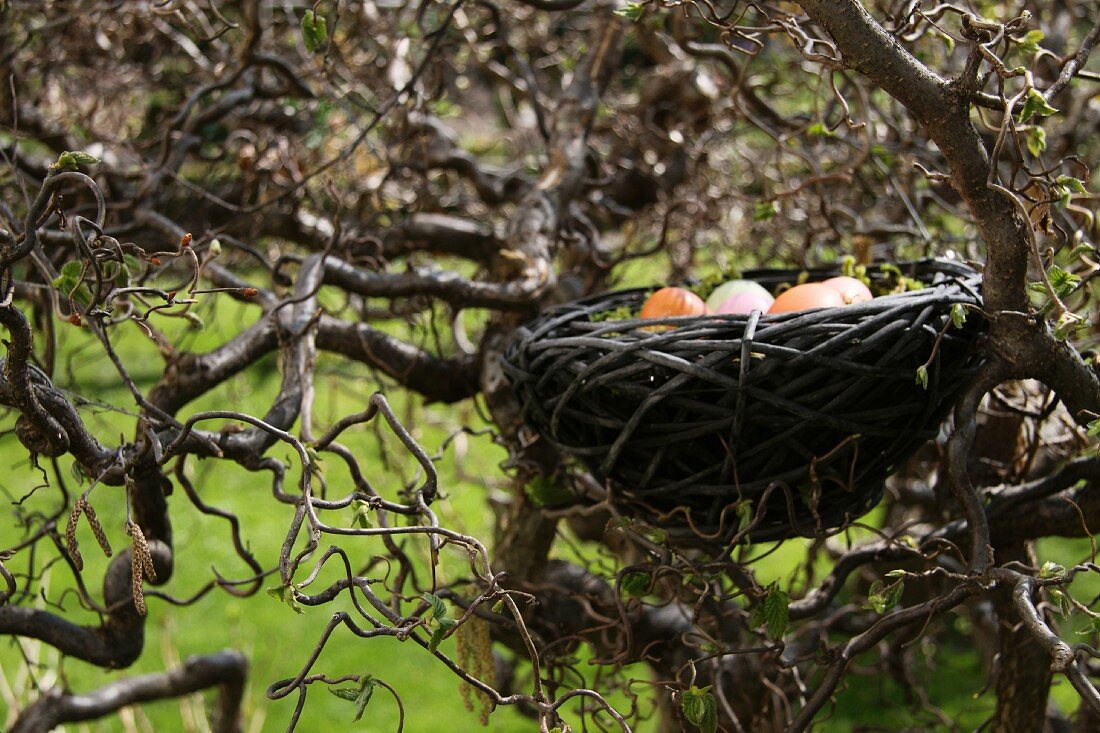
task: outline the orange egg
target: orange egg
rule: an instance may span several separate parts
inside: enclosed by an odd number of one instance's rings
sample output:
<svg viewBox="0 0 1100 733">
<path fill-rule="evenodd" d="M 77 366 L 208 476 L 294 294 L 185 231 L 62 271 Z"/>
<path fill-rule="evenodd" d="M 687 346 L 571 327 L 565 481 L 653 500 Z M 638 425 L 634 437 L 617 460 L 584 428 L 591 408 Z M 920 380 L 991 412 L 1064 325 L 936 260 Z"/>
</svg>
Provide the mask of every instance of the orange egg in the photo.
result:
<svg viewBox="0 0 1100 733">
<path fill-rule="evenodd" d="M 768 311 L 769 314 L 799 311 L 816 308 L 831 307 L 837 307 L 845 305 L 845 301 L 838 291 L 822 283 L 805 283 L 791 288 L 778 296 Z"/>
<path fill-rule="evenodd" d="M 861 281 L 855 278 L 846 276 L 839 276 L 824 281 L 823 284 L 837 290 L 846 304 L 851 304 L 869 301 L 873 299 L 873 295 L 869 288 Z"/>
<path fill-rule="evenodd" d="M 651 294 L 642 307 L 640 318 L 644 319 L 683 316 L 694 316 L 703 315 L 708 312 L 705 302 L 698 296 L 686 289 L 675 287 L 665 287 Z M 672 327 L 668 326 L 661 329 Z"/>
</svg>

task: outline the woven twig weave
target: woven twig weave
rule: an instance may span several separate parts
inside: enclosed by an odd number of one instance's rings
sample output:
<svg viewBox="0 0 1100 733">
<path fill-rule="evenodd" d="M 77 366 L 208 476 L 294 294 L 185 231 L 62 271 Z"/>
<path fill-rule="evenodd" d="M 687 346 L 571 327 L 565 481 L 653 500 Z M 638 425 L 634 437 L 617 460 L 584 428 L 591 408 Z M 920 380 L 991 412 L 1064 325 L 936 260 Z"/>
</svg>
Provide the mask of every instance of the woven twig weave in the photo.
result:
<svg viewBox="0 0 1100 733">
<path fill-rule="evenodd" d="M 880 501 L 885 478 L 931 436 L 980 360 L 975 344 L 985 324 L 973 314 L 960 329 L 950 321 L 954 304 L 980 305 L 978 274 L 958 262 L 930 260 L 900 266 L 906 275 L 926 283 L 925 288 L 850 306 L 771 315 L 717 315 L 649 320 L 601 321 L 591 317 L 626 305 L 636 310 L 653 289 L 638 289 L 600 295 L 555 308 L 520 329 L 503 362 L 523 406 L 528 424 L 610 486 L 614 502 L 623 512 L 674 531 L 719 542 L 748 537 L 755 541 L 827 534 L 848 525 Z M 807 271 L 755 270 L 742 275 L 770 288 L 794 281 Z M 734 510 L 751 502 L 753 520 L 746 533 Z M 836 270 L 809 270 L 810 281 L 836 276 Z M 873 266 L 867 274 L 881 282 L 892 274 Z M 927 387 L 918 384 L 917 369 L 927 363 Z M 643 328 L 659 324 L 677 326 L 664 332 Z"/>
</svg>

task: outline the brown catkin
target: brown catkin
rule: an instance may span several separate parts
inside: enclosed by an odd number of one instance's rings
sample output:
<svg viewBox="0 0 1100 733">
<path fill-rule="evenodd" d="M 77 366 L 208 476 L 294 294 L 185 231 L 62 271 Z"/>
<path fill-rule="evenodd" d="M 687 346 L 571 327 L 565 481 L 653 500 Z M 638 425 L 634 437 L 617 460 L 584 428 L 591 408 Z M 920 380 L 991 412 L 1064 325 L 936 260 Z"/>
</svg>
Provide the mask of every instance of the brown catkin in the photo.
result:
<svg viewBox="0 0 1100 733">
<path fill-rule="evenodd" d="M 457 657 L 464 669 L 472 676 L 495 688 L 495 663 L 492 653 L 490 627 L 488 622 L 476 616 L 470 616 L 455 633 Z M 466 710 L 473 712 L 475 707 L 474 700 L 476 696 L 479 719 L 483 726 L 487 726 L 492 706 L 491 700 L 486 694 L 462 681 L 460 689 Z"/>
<path fill-rule="evenodd" d="M 456 644 L 456 657 L 463 669 L 470 670 L 472 662 L 471 646 L 469 642 L 470 634 L 467 627 L 471 621 L 467 621 L 464 625 L 459 628 L 454 635 Z M 472 686 L 461 680 L 459 684 L 461 695 L 465 709 L 470 712 L 474 711 Z"/>
<path fill-rule="evenodd" d="M 99 545 L 106 557 L 112 557 L 113 552 L 105 532 L 101 524 L 98 519 L 95 511 L 91 504 L 85 500 L 83 503 L 83 511 L 95 537 Z"/>
<path fill-rule="evenodd" d="M 146 607 L 143 596 L 142 577 L 142 570 L 140 561 L 135 552 L 132 558 L 132 592 L 135 608 L 140 616 L 146 616 Z"/>
<path fill-rule="evenodd" d="M 478 671 L 478 677 L 492 687 L 496 687 L 495 670 L 495 662 L 492 652 L 492 645 L 490 627 L 489 623 L 483 619 L 475 617 L 471 620 L 475 622 L 471 630 L 473 634 L 473 652 L 475 667 Z M 479 718 L 482 726 L 487 726 L 492 708 L 491 700 L 486 694 L 479 692 Z"/>
<path fill-rule="evenodd" d="M 86 500 L 82 495 L 77 500 L 69 516 L 65 531 L 67 549 L 74 565 L 78 571 L 83 569 L 83 560 L 78 548 L 76 533 L 77 523 L 82 510 L 82 506 Z"/>
<path fill-rule="evenodd" d="M 129 519 L 126 524 L 126 532 L 133 539 L 131 576 L 134 605 L 139 615 L 145 616 L 147 611 L 143 593 L 143 577 L 147 577 L 151 580 L 155 580 L 155 574 L 153 570 L 151 557 L 145 537 L 140 528 Z"/>
<path fill-rule="evenodd" d="M 135 563 L 140 562 L 139 566 L 144 572 L 144 577 L 152 582 L 156 582 L 156 574 L 146 539 L 140 527 L 131 521 L 127 521 L 126 532 L 132 537 L 134 546 L 133 555 L 135 559 Z"/>
<path fill-rule="evenodd" d="M 145 573 L 145 577 L 152 582 L 156 582 L 156 574 L 151 555 L 146 547 L 144 556 L 143 557 L 143 565 Z"/>
</svg>

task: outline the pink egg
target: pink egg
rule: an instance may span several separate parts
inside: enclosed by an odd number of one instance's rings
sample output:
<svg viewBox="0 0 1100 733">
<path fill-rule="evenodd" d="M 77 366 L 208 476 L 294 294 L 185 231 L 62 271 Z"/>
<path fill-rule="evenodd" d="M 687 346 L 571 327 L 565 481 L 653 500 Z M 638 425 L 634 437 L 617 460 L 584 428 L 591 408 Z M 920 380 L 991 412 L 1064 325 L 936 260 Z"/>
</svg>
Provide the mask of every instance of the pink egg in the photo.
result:
<svg viewBox="0 0 1100 733">
<path fill-rule="evenodd" d="M 717 310 L 717 314 L 748 314 L 756 310 L 766 313 L 775 300 L 769 294 L 750 291 L 735 294 L 724 301 Z"/>
<path fill-rule="evenodd" d="M 718 312 L 723 303 L 735 295 L 744 294 L 755 294 L 767 298 L 771 298 L 771 293 L 757 282 L 746 280 L 732 280 L 724 283 L 713 290 L 706 302 L 707 306 L 714 312 Z"/>
</svg>

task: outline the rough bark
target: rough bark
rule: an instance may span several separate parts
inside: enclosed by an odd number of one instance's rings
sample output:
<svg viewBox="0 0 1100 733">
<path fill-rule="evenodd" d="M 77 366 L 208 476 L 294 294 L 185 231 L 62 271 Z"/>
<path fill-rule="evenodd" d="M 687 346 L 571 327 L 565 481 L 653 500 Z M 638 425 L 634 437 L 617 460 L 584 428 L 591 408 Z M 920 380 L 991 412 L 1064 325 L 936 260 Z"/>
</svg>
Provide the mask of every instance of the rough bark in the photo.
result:
<svg viewBox="0 0 1100 733">
<path fill-rule="evenodd" d="M 1052 677 L 1049 654 L 1032 636 L 1020 619 L 1011 595 L 1011 587 L 996 592 L 994 603 L 1000 630 L 996 685 L 997 706 L 990 729 L 994 733 L 1034 733 L 1043 729 L 1046 719 L 1047 703 Z M 997 548 L 997 560 L 1002 563 L 1016 561 L 1031 566 L 1035 566 L 1035 557 L 1027 543 L 1014 542 Z"/>
</svg>

